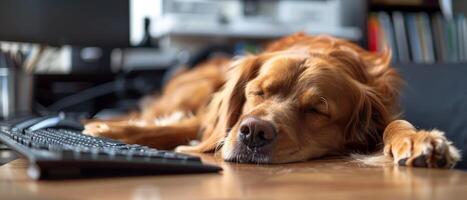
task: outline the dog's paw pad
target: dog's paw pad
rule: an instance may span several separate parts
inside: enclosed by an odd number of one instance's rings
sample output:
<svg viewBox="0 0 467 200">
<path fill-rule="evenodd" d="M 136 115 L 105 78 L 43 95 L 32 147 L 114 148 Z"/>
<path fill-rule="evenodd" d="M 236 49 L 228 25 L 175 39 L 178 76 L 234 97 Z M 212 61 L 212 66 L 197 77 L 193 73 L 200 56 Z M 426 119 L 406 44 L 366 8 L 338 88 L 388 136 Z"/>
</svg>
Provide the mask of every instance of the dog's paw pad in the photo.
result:
<svg viewBox="0 0 467 200">
<path fill-rule="evenodd" d="M 452 168 L 460 158 L 458 151 L 443 135 L 443 133 L 436 130 L 432 131 L 421 131 L 415 134 L 409 136 L 405 136 L 403 139 L 395 141 L 391 145 L 387 147 L 394 159 L 394 163 L 400 166 L 425 167 L 432 168 Z"/>
<path fill-rule="evenodd" d="M 398 165 L 401 166 L 405 166 L 408 159 L 409 158 L 403 158 L 398 160 Z"/>
<path fill-rule="evenodd" d="M 443 167 L 448 167 L 448 168 L 451 166 L 448 166 L 447 158 L 444 156 L 442 158 L 437 160 L 436 164 L 438 165 L 436 166 Z"/>
<path fill-rule="evenodd" d="M 426 155 L 421 155 L 417 157 L 413 160 L 412 165 L 415 167 L 428 167 L 428 162 L 429 162 Z"/>
</svg>

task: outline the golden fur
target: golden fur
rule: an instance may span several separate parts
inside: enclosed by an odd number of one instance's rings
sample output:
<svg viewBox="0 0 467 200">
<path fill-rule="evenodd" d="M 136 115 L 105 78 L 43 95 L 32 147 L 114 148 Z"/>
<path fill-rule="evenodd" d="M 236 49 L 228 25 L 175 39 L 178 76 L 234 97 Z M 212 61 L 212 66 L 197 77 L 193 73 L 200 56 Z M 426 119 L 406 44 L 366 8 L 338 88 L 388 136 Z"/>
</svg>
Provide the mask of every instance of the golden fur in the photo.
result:
<svg viewBox="0 0 467 200">
<path fill-rule="evenodd" d="M 387 51 L 380 54 L 369 52 L 347 41 L 328 36 L 309 36 L 299 33 L 273 42 L 260 54 L 246 56 L 240 59 L 232 61 L 226 58 L 212 59 L 190 71 L 181 72 L 168 83 L 160 96 L 154 97 L 143 105 L 141 112 L 110 121 L 91 121 L 86 124 L 85 134 L 115 138 L 128 143 L 135 143 L 169 149 L 178 146 L 176 151 L 189 152 L 219 152 L 226 161 L 253 163 L 283 163 L 300 161 L 332 155 L 347 155 L 353 153 L 361 153 L 384 152 L 384 157 L 391 159 L 394 164 L 427 167 L 452 167 L 460 158 L 458 152 L 440 131 L 417 131 L 406 121 L 398 120 L 399 112 L 397 101 L 402 80 L 396 71 L 390 65 L 391 54 Z M 277 135 L 266 147 L 249 148 L 247 144 L 240 142 L 240 127 L 249 119 L 259 120 L 271 125 Z M 194 139 L 199 139 L 200 143 L 194 146 L 181 146 Z"/>
</svg>

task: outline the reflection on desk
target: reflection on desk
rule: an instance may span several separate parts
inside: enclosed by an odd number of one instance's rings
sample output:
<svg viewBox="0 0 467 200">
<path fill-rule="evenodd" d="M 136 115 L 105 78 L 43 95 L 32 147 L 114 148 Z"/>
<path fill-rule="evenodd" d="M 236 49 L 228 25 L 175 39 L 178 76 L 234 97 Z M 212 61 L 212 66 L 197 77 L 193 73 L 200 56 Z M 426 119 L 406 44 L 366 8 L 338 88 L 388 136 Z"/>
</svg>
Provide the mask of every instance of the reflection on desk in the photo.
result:
<svg viewBox="0 0 467 200">
<path fill-rule="evenodd" d="M 26 175 L 25 171 L 27 166 L 24 160 L 17 160 L 0 167 L 1 198 L 7 192 L 26 191 L 21 195 L 33 195 L 47 199 L 191 199 L 236 199 L 240 198 L 267 199 L 407 199 L 461 199 L 467 197 L 467 172 L 452 170 L 429 169 L 397 167 L 368 167 L 352 161 L 336 158 L 332 159 L 316 160 L 300 163 L 273 165 L 254 165 L 226 163 L 217 158 L 210 155 L 201 155 L 206 162 L 221 165 L 225 170 L 220 174 L 169 175 L 159 176 L 126 177 L 93 179 L 86 179 L 59 181 L 32 181 Z"/>
</svg>

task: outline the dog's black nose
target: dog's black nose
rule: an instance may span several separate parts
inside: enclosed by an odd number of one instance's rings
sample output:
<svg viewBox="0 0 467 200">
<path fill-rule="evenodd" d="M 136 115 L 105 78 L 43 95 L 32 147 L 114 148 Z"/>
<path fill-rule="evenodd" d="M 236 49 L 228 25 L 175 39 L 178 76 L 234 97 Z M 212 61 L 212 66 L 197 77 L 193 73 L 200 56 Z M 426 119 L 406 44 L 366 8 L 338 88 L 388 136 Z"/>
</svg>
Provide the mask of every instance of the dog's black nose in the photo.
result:
<svg viewBox="0 0 467 200">
<path fill-rule="evenodd" d="M 251 148 L 256 148 L 264 146 L 271 143 L 276 137 L 276 132 L 273 126 L 270 122 L 253 117 L 248 117 L 243 120 L 240 125 L 239 136 L 240 141 L 246 145 Z"/>
</svg>

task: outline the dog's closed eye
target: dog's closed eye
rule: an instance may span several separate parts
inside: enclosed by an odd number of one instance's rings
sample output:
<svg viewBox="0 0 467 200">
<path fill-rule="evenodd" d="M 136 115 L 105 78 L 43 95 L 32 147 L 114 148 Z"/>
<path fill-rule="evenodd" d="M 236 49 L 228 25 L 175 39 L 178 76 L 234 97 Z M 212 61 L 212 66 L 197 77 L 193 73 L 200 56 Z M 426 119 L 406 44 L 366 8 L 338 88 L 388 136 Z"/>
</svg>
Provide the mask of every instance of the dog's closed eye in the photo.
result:
<svg viewBox="0 0 467 200">
<path fill-rule="evenodd" d="M 328 117 L 330 116 L 329 111 L 329 106 L 325 97 L 320 97 L 319 102 L 305 106 L 304 112 L 308 114 L 317 114 L 322 115 Z"/>
<path fill-rule="evenodd" d="M 314 107 L 310 107 L 306 109 L 305 112 L 308 113 L 312 113 L 313 114 L 314 113 L 319 114 L 323 114 L 323 113 Z"/>
<path fill-rule="evenodd" d="M 248 95 L 263 97 L 265 96 L 265 92 L 264 91 L 261 87 L 255 86 L 251 86 L 249 90 L 248 91 Z"/>
<path fill-rule="evenodd" d="M 254 91 L 250 91 L 251 96 L 252 95 L 259 96 L 264 96 L 264 92 L 261 90 L 252 90 Z"/>
</svg>

